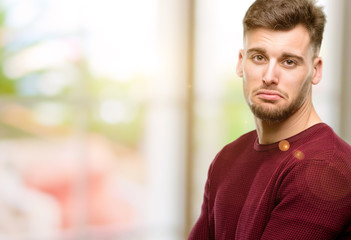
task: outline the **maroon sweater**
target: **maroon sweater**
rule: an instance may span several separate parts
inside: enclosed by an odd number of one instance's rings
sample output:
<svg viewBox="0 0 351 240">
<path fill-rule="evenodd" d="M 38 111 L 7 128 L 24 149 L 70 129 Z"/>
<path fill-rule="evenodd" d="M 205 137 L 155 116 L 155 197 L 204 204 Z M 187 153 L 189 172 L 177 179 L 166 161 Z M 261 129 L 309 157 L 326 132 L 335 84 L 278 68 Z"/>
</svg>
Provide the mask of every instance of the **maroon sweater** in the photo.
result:
<svg viewBox="0 0 351 240">
<path fill-rule="evenodd" d="M 201 214 L 190 234 L 189 240 L 204 240 L 208 239 L 223 240 L 235 239 L 240 240 L 256 240 L 260 239 L 269 240 L 308 240 L 351 239 L 351 147 L 336 135 L 331 128 L 324 123 L 320 123 L 290 138 L 286 139 L 289 144 L 279 148 L 279 143 L 264 145 L 258 144 L 256 131 L 249 132 L 223 148 L 217 155 L 209 168 Z"/>
</svg>

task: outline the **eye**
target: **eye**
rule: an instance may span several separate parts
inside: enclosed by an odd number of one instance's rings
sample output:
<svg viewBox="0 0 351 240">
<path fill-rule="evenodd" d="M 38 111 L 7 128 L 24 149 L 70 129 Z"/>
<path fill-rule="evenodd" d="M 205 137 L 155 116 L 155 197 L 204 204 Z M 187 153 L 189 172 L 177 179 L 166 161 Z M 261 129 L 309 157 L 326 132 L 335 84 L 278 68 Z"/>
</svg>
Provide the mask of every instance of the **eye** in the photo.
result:
<svg viewBox="0 0 351 240">
<path fill-rule="evenodd" d="M 254 55 L 252 58 L 255 62 L 260 63 L 265 61 L 265 57 L 262 55 Z"/>
<path fill-rule="evenodd" d="M 293 67 L 296 66 L 296 62 L 294 60 L 290 59 L 287 59 L 283 61 L 283 64 L 289 67 Z"/>
</svg>

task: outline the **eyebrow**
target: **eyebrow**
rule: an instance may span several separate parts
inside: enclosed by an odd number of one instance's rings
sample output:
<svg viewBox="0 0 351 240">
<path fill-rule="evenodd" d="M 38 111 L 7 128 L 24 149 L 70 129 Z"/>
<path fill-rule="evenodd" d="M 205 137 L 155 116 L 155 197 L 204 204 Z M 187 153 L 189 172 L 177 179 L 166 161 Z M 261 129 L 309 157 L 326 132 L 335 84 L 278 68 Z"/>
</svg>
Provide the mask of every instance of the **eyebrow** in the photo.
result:
<svg viewBox="0 0 351 240">
<path fill-rule="evenodd" d="M 247 50 L 247 54 L 249 54 L 253 52 L 258 52 L 259 53 L 266 54 L 266 50 L 262 48 L 251 48 Z"/>
<path fill-rule="evenodd" d="M 294 58 L 298 60 L 299 62 L 304 63 L 304 58 L 298 55 L 293 54 L 289 53 L 283 53 L 282 58 Z"/>
<path fill-rule="evenodd" d="M 280 58 L 294 58 L 298 60 L 298 61 L 302 63 L 304 62 L 304 58 L 298 55 L 286 52 L 283 52 L 283 53 Z M 247 54 L 249 54 L 253 52 L 255 52 L 259 53 L 264 54 L 266 55 L 267 53 L 265 49 L 261 48 L 251 48 L 247 50 Z"/>
</svg>

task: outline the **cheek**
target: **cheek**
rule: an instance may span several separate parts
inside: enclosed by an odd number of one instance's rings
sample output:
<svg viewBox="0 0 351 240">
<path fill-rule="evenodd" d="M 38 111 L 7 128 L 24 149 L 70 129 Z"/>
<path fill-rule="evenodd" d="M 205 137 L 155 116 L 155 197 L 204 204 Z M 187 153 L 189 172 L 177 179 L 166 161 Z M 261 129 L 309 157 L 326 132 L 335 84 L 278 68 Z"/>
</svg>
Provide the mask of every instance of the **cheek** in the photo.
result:
<svg viewBox="0 0 351 240">
<path fill-rule="evenodd" d="M 309 73 L 302 74 L 300 73 L 301 74 L 296 74 L 294 78 L 289 80 L 289 84 L 290 83 L 288 87 L 297 91 L 301 91 L 300 90 L 306 87 L 304 86 L 309 83 L 307 82 L 311 82 L 311 74 Z"/>
<path fill-rule="evenodd" d="M 252 84 L 249 78 L 250 78 L 250 76 L 246 76 L 248 75 L 244 73 L 243 78 L 243 87 L 245 95 L 248 95 L 249 92 L 252 87 L 251 86 Z"/>
<path fill-rule="evenodd" d="M 257 65 L 248 60 L 247 60 L 244 65 L 243 68 L 243 73 L 248 80 L 255 82 L 253 81 L 260 82 L 262 79 L 264 74 L 265 68 L 265 66 L 263 65 Z"/>
<path fill-rule="evenodd" d="M 298 74 L 300 75 L 290 75 L 290 77 L 287 76 L 284 86 L 281 87 L 281 90 L 285 91 L 289 96 L 290 99 L 292 100 L 299 97 L 301 95 L 305 95 L 308 90 L 310 85 L 311 85 L 311 76 L 307 76 L 303 74 Z M 294 76 L 292 79 L 291 76 Z"/>
<path fill-rule="evenodd" d="M 263 82 L 259 80 L 260 78 L 257 74 L 253 74 L 247 71 L 243 78 L 243 84 L 245 92 L 248 94 L 253 93 L 251 92 L 260 87 L 261 87 L 262 83 Z"/>
</svg>

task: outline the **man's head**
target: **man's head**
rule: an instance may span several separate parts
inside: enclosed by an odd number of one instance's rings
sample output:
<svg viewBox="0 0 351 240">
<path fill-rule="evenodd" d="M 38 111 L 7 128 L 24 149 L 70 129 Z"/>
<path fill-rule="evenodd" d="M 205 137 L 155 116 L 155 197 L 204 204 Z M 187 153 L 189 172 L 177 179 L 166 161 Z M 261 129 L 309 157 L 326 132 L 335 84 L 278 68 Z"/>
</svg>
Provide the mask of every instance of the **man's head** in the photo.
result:
<svg viewBox="0 0 351 240">
<path fill-rule="evenodd" d="M 244 93 L 247 101 L 252 111 L 258 119 L 270 122 L 279 122 L 284 121 L 300 109 L 312 110 L 311 97 L 312 84 L 316 84 L 320 81 L 322 74 L 322 60 L 318 55 L 321 43 L 325 20 L 324 14 L 320 8 L 315 6 L 311 0 L 257 0 L 254 4 L 250 7 L 244 19 L 244 49 L 240 51 L 237 72 L 244 82 Z"/>
<path fill-rule="evenodd" d="M 264 28 L 272 30 L 283 31 L 290 30 L 299 24 L 304 26 L 308 30 L 310 37 L 312 46 L 317 56 L 321 46 L 326 18 L 324 13 L 322 7 L 316 6 L 314 0 L 256 0 L 247 11 L 243 20 L 244 32 L 244 36 L 248 31 L 260 28 Z"/>
</svg>

